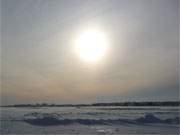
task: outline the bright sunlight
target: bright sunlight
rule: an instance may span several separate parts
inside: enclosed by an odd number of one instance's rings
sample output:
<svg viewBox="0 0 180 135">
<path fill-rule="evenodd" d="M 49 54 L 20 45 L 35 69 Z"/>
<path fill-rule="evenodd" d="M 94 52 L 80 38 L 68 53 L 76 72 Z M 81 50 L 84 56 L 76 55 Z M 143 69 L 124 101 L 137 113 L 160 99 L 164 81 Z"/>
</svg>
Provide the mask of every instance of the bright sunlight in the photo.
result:
<svg viewBox="0 0 180 135">
<path fill-rule="evenodd" d="M 98 61 L 104 57 L 107 51 L 108 47 L 107 37 L 106 37 L 105 33 L 102 32 L 97 30 L 92 29 L 88 29 L 81 33 L 80 34 L 76 40 L 75 46 L 75 50 L 78 56 L 83 60 L 89 62 L 94 62 Z"/>
</svg>

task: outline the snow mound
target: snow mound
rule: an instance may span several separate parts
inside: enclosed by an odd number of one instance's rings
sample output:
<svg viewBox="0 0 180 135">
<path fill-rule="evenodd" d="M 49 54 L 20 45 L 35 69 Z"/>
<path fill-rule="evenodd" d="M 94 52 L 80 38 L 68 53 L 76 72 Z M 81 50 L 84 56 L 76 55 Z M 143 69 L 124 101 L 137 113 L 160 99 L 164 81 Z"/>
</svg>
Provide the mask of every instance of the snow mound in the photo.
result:
<svg viewBox="0 0 180 135">
<path fill-rule="evenodd" d="M 162 120 L 152 114 L 148 114 L 143 117 L 137 118 L 136 120 L 137 122 L 146 123 L 161 123 L 162 121 Z"/>
<path fill-rule="evenodd" d="M 75 119 L 64 118 L 60 115 L 55 113 L 40 113 L 34 112 L 36 113 L 32 113 L 24 115 L 24 117 L 23 121 L 32 125 L 43 126 L 63 125 L 67 125 L 76 123 L 84 125 L 101 125 L 118 124 L 128 123 L 131 124 L 138 124 L 151 123 L 155 123 L 172 124 L 180 124 L 180 118 L 178 117 L 166 119 L 164 120 L 157 117 L 152 114 L 147 114 L 143 117 L 142 117 L 135 119 L 92 119 L 94 118 L 88 119 L 79 119 L 81 118 Z"/>
<path fill-rule="evenodd" d="M 59 125 L 59 123 L 61 116 L 59 114 L 55 113 L 41 113 L 33 112 L 35 113 L 25 114 L 24 117 L 24 121 L 30 124 L 35 125 L 49 126 L 52 125 Z"/>
<path fill-rule="evenodd" d="M 143 117 L 141 117 L 135 120 L 136 122 L 145 123 L 157 123 L 172 124 L 180 124 L 180 118 L 179 117 L 164 119 L 164 120 L 157 117 L 152 114 L 147 114 Z"/>
</svg>

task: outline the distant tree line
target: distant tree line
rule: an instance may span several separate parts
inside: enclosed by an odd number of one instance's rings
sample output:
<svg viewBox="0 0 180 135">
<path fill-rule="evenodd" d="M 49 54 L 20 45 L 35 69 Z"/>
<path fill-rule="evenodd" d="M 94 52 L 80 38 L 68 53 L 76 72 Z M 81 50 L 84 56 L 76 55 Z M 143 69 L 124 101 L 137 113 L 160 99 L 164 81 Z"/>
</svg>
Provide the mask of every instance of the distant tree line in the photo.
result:
<svg viewBox="0 0 180 135">
<path fill-rule="evenodd" d="M 95 103 L 91 105 L 93 106 L 180 106 L 180 102 L 178 101 L 167 101 L 165 102 L 123 102 L 109 103 Z"/>
<path fill-rule="evenodd" d="M 180 101 L 167 101 L 163 102 L 165 101 L 158 102 L 152 101 L 154 102 L 121 102 L 105 103 L 101 103 L 85 104 L 52 104 L 44 103 L 28 104 L 17 104 L 13 105 L 1 106 L 2 107 L 79 107 L 94 106 L 180 106 Z"/>
</svg>

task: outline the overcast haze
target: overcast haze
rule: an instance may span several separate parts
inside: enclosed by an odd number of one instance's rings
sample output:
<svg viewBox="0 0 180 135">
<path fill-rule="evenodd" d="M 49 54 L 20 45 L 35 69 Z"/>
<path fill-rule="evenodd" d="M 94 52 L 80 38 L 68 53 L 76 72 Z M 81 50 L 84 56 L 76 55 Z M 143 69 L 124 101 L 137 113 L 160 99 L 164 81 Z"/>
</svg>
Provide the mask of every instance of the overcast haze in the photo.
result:
<svg viewBox="0 0 180 135">
<path fill-rule="evenodd" d="M 2 86 L 1 95 L 3 104 L 28 103 L 44 102 L 53 103 L 78 103 L 101 102 L 134 101 L 178 100 L 179 92 L 178 67 L 179 35 L 178 31 L 179 9 L 179 0 L 83 0 L 2 0 L 1 6 L 2 36 Z M 102 29 L 108 35 L 109 45 L 110 47 L 107 56 L 98 63 L 92 63 L 84 62 L 75 55 L 72 50 L 73 46 L 73 40 L 81 30 L 90 27 Z"/>
</svg>

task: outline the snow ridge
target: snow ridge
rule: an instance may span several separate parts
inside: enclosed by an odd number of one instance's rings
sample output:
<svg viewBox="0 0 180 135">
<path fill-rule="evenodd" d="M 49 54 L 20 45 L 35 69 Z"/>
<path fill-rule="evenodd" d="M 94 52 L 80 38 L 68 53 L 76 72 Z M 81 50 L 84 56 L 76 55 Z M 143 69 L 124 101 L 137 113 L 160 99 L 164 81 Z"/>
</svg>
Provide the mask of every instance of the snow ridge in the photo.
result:
<svg viewBox="0 0 180 135">
<path fill-rule="evenodd" d="M 180 124 L 180 118 L 178 117 L 173 118 L 161 119 L 152 114 L 146 114 L 145 116 L 137 118 L 138 119 L 80 119 L 82 118 L 75 119 L 63 118 L 60 114 L 54 113 L 39 113 L 35 112 L 33 113 L 25 114 L 23 120 L 23 121 L 32 125 L 43 126 L 63 125 L 68 125 L 78 123 L 78 124 L 87 125 L 101 125 L 118 124 L 128 123 L 131 124 L 144 124 L 149 123 L 153 124 L 154 123 L 171 124 Z"/>
</svg>

